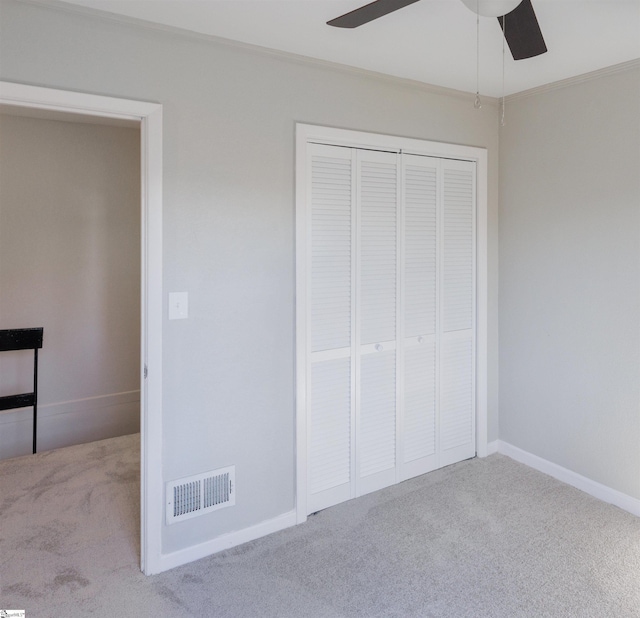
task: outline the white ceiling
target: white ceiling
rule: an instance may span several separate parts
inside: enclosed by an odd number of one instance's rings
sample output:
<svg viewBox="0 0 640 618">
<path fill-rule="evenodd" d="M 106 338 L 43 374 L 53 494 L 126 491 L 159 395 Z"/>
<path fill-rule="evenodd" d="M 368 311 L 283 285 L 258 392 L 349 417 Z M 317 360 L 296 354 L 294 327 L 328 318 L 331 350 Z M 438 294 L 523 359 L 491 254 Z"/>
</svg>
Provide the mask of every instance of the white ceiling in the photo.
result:
<svg viewBox="0 0 640 618">
<path fill-rule="evenodd" d="M 352 66 L 441 86 L 472 92 L 476 91 L 476 16 L 458 0 L 423 0 L 356 29 L 349 30 L 327 26 L 326 21 L 365 4 L 368 0 L 66 0 L 71 3 L 246 43 Z M 549 52 L 539 57 L 515 62 L 506 48 L 504 94 L 511 94 L 620 63 L 640 58 L 640 0 L 532 0 Z M 480 17 L 480 94 L 502 96 L 502 34 L 496 17 Z"/>
</svg>

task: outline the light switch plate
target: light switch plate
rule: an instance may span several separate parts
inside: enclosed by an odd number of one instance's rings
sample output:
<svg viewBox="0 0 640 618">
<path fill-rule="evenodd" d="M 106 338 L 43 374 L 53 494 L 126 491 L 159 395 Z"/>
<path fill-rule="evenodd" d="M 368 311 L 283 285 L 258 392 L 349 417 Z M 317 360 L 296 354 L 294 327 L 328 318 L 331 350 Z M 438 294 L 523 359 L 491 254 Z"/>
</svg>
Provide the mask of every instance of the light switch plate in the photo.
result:
<svg viewBox="0 0 640 618">
<path fill-rule="evenodd" d="M 188 292 L 175 292 L 173 293 L 169 293 L 169 320 L 184 319 L 188 317 Z"/>
</svg>

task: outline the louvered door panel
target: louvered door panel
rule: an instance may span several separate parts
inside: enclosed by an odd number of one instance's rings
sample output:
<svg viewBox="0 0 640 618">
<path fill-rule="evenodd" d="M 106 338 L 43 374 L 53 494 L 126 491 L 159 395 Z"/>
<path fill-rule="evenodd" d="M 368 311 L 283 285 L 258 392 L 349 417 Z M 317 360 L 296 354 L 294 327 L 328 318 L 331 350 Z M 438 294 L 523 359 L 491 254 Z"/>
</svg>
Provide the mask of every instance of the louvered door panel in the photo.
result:
<svg viewBox="0 0 640 618">
<path fill-rule="evenodd" d="M 353 197 L 351 152 L 347 149 L 323 146 L 315 146 L 311 160 L 311 299 L 310 307 L 311 316 L 311 350 L 316 351 L 350 347 L 351 342 L 352 296 L 352 206 Z"/>
<path fill-rule="evenodd" d="M 404 308 L 404 337 L 416 337 L 435 333 L 437 298 L 436 294 L 437 258 L 436 242 L 437 234 L 437 162 L 427 157 L 404 155 L 403 160 L 404 183 L 403 187 L 404 205 L 404 273 L 405 281 Z"/>
<path fill-rule="evenodd" d="M 471 332 L 467 331 L 443 338 L 441 345 L 440 427 L 440 446 L 441 454 L 440 465 L 446 465 L 475 455 L 475 438 L 473 342 Z"/>
<path fill-rule="evenodd" d="M 443 171 L 443 241 L 442 292 L 443 296 L 442 313 L 443 332 L 447 332 L 472 328 L 474 317 L 473 295 L 474 291 L 474 188 L 475 182 L 473 165 L 466 162 L 446 162 Z"/>
<path fill-rule="evenodd" d="M 309 302 L 309 337 L 310 345 L 308 397 L 308 465 L 307 473 L 308 485 L 307 508 L 310 513 L 353 497 L 352 471 L 354 467 L 352 459 L 353 429 L 355 414 L 355 402 L 353 392 L 353 361 L 352 347 L 355 247 L 355 154 L 348 149 L 314 144 L 310 149 L 310 193 Z"/>
<path fill-rule="evenodd" d="M 439 396 L 440 414 L 440 465 L 446 465 L 475 455 L 475 369 L 474 365 L 475 349 L 475 165 L 469 162 L 457 161 L 442 161 L 443 202 L 442 245 L 442 288 L 440 348 L 440 392 Z"/>
<path fill-rule="evenodd" d="M 397 265 L 397 191 L 397 158 L 395 154 L 359 152 L 360 225 L 360 340 L 362 344 L 396 340 Z"/>
<path fill-rule="evenodd" d="M 362 495 L 389 485 L 395 481 L 396 451 L 396 355 L 394 350 L 367 353 L 361 356 L 360 379 L 360 406 L 358 418 L 358 464 L 357 495 Z"/>
<path fill-rule="evenodd" d="M 403 430 L 404 434 L 403 449 L 403 463 L 408 463 L 435 455 L 436 449 L 436 352 L 435 337 L 418 344 L 406 348 L 404 359 L 404 381 L 403 385 L 404 417 Z"/>
<path fill-rule="evenodd" d="M 437 464 L 436 445 L 436 425 L 437 419 L 436 396 L 436 333 L 438 298 L 437 288 L 438 276 L 438 201 L 439 197 L 438 184 L 439 160 L 421 156 L 403 155 L 402 161 L 403 177 L 402 195 L 403 199 L 403 266 L 404 284 L 403 323 L 404 337 L 403 341 L 402 420 L 400 478 L 407 479 L 434 469 Z"/>
<path fill-rule="evenodd" d="M 395 483 L 396 465 L 396 410 L 397 406 L 396 379 L 396 357 L 398 286 L 398 156 L 390 153 L 358 151 L 359 229 L 359 310 L 358 314 L 360 351 L 359 360 L 359 403 L 357 411 L 357 467 L 356 494 L 361 495 Z"/>
<path fill-rule="evenodd" d="M 312 512 L 347 499 L 351 496 L 350 484 L 351 478 L 351 433 L 352 429 L 351 414 L 351 362 L 349 358 L 312 363 L 310 396 L 308 477 L 309 481 L 309 507 Z"/>
</svg>

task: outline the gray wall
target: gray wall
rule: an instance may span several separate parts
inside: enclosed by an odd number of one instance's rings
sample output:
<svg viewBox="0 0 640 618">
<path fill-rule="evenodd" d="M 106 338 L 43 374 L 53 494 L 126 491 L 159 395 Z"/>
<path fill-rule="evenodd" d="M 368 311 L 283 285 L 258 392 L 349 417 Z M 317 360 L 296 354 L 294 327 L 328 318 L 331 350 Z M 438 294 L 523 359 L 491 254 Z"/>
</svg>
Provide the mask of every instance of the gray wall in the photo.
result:
<svg viewBox="0 0 640 618">
<path fill-rule="evenodd" d="M 500 146 L 500 439 L 636 498 L 640 496 L 640 69 L 636 68 L 507 102 L 507 125 L 502 132 Z"/>
<path fill-rule="evenodd" d="M 39 355 L 39 451 L 139 431 L 140 245 L 140 136 L 138 128 L 101 126 L 0 114 L 0 328 L 44 327 L 44 345 Z M 0 458 L 31 453 L 31 408 L 0 415 Z M 0 395 L 32 391 L 33 356 L 30 351 L 0 354 Z"/>
<path fill-rule="evenodd" d="M 164 532 L 163 549 L 170 552 L 267 520 L 294 509 L 295 424 L 294 343 L 294 130 L 296 121 L 486 147 L 489 154 L 489 350 L 489 440 L 497 439 L 497 191 L 498 140 L 496 107 L 486 102 L 481 111 L 473 110 L 473 96 L 453 96 L 398 81 L 214 42 L 210 40 L 9 0 L 1 4 L 0 33 L 1 77 L 5 80 L 157 102 L 164 105 L 164 292 L 189 291 L 189 320 L 165 322 L 163 336 L 164 400 L 163 421 L 164 439 L 163 472 L 165 481 L 231 464 L 236 464 L 237 506 L 168 527 Z"/>
</svg>

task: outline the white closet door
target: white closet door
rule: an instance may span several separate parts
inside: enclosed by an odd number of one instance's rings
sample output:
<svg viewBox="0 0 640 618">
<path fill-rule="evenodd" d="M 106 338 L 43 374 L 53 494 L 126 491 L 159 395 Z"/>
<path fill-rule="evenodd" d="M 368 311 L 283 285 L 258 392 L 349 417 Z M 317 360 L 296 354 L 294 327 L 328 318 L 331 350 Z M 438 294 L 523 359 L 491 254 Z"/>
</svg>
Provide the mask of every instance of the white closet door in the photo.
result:
<svg viewBox="0 0 640 618">
<path fill-rule="evenodd" d="M 355 271 L 355 152 L 350 149 L 330 146 L 310 145 L 307 169 L 307 199 L 310 206 L 307 259 L 309 266 L 309 314 L 307 338 L 311 346 L 307 367 L 308 423 L 308 484 L 307 511 L 314 512 L 353 497 L 354 464 L 353 459 L 355 435 L 354 361 L 352 350 L 354 325 Z"/>
<path fill-rule="evenodd" d="M 307 514 L 475 455 L 475 185 L 475 163 L 309 143 L 305 184 L 307 204 L 305 246 L 307 285 L 305 289 L 307 353 L 303 389 L 307 415 Z"/>
<path fill-rule="evenodd" d="M 438 184 L 439 160 L 424 156 L 402 155 L 403 250 L 404 299 L 402 394 L 401 400 L 403 416 L 401 448 L 401 476 L 403 480 L 431 471 L 437 467 L 437 391 L 437 351 L 438 265 L 438 207 L 439 199 Z"/>
<path fill-rule="evenodd" d="M 398 172 L 398 155 L 391 153 L 358 151 L 358 224 L 359 232 L 358 253 L 359 279 L 357 320 L 359 352 L 357 381 L 359 389 L 356 417 L 357 435 L 356 455 L 357 465 L 356 495 L 361 495 L 387 486 L 396 482 L 397 365 L 396 352 L 399 295 L 398 224 L 399 183 Z"/>
<path fill-rule="evenodd" d="M 443 159 L 442 166 L 443 210 L 441 258 L 442 262 L 440 356 L 440 387 L 439 392 L 440 422 L 439 433 L 440 467 L 475 456 L 475 252 L 475 163 Z"/>
</svg>

